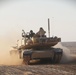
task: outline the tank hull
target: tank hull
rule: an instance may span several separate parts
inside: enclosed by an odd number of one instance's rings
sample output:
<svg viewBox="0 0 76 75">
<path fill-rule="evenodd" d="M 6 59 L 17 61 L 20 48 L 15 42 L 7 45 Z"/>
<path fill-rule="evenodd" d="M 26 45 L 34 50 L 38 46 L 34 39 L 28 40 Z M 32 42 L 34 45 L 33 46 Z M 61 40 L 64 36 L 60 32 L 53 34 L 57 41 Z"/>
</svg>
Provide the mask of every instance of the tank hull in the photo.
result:
<svg viewBox="0 0 76 75">
<path fill-rule="evenodd" d="M 24 62 L 29 61 L 30 63 L 30 60 L 35 59 L 52 59 L 50 61 L 54 63 L 59 63 L 61 59 L 63 51 L 62 49 L 58 48 L 50 48 L 52 49 L 39 50 L 24 50 L 23 55 Z M 29 58 L 28 59 L 28 57 L 29 57 Z"/>
</svg>

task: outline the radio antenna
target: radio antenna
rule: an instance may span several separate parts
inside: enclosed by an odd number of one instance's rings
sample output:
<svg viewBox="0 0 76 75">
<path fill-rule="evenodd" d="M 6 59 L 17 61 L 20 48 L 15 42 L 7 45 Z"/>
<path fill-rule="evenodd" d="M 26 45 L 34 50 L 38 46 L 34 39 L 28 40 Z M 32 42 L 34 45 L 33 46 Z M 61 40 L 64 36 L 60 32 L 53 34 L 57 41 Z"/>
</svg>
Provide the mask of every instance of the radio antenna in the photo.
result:
<svg viewBox="0 0 76 75">
<path fill-rule="evenodd" d="M 50 37 L 50 19 L 48 17 L 48 37 Z"/>
</svg>

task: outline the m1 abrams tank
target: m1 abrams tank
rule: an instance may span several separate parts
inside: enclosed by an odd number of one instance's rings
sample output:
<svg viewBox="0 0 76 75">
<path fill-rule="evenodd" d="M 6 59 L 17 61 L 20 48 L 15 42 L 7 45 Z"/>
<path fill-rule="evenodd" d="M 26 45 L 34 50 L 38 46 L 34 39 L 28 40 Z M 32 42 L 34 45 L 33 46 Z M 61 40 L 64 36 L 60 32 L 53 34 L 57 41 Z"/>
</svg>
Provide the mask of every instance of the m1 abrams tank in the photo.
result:
<svg viewBox="0 0 76 75">
<path fill-rule="evenodd" d="M 49 36 L 48 37 L 45 35 L 46 31 L 44 31 L 44 30 L 41 26 L 40 29 L 37 33 L 35 33 L 31 30 L 30 32 L 26 34 L 24 30 L 21 31 L 23 31 L 22 36 L 24 39 L 24 45 L 21 45 L 18 50 L 23 50 L 23 62 L 26 64 L 30 64 L 30 60 L 35 59 L 50 59 L 51 62 L 55 63 L 59 63 L 61 59 L 63 51 L 62 49 L 58 48 L 53 48 L 53 46 L 54 46 L 59 42 L 61 42 L 61 38 L 55 37 L 57 36 L 53 37 L 50 37 L 50 31 L 49 18 L 48 21 L 48 32 Z"/>
</svg>

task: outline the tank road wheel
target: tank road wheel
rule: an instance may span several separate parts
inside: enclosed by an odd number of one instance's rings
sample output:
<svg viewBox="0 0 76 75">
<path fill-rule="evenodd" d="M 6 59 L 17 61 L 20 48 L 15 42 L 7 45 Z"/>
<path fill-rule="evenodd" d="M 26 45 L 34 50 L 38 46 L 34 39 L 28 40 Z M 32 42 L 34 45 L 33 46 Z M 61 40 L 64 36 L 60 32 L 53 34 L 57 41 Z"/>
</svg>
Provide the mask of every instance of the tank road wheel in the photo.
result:
<svg viewBox="0 0 76 75">
<path fill-rule="evenodd" d="M 30 63 L 30 57 L 31 56 L 28 55 L 24 56 L 23 61 L 23 62 L 25 65 L 29 65 Z"/>
</svg>

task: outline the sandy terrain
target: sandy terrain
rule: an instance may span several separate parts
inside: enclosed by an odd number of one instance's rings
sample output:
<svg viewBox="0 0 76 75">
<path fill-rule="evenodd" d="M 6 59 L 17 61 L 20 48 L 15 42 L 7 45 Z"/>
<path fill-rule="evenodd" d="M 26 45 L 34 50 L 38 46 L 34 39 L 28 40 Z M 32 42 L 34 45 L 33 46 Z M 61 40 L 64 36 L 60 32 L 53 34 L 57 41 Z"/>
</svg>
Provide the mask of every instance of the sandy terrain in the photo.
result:
<svg viewBox="0 0 76 75">
<path fill-rule="evenodd" d="M 67 64 L 51 65 L 46 65 L 48 64 L 44 65 L 33 65 L 29 66 L 31 65 L 27 66 L 23 65 L 15 66 L 3 66 L 5 65 L 1 66 L 0 67 L 0 75 L 76 75 L 76 65 L 74 64 L 69 65 Z"/>
<path fill-rule="evenodd" d="M 24 64 L 18 65 L 0 65 L 0 75 L 76 75 L 76 58 L 72 58 L 75 59 L 71 61 L 66 63 L 54 64 L 48 63 L 48 61 L 46 62 L 40 62 L 40 61 L 33 63 L 30 65 L 22 65 Z"/>
<path fill-rule="evenodd" d="M 74 54 L 72 53 L 71 52 L 73 52 L 72 50 L 72 48 L 74 48 L 74 51 L 75 51 L 76 48 L 74 47 L 71 48 L 70 51 L 71 54 L 69 58 L 70 60 L 67 61 L 67 62 L 63 62 L 61 61 L 61 63 L 60 64 L 51 64 L 51 63 L 49 63 L 49 61 L 46 61 L 46 62 L 43 61 L 43 62 L 41 61 L 34 62 L 31 65 L 24 65 L 25 64 L 19 63 L 19 64 L 17 64 L 18 62 L 17 61 L 15 65 L 14 64 L 3 64 L 4 65 L 0 64 L 0 75 L 76 75 L 76 55 L 75 52 L 74 52 Z M 66 61 L 67 59 L 64 59 L 63 61 Z M 70 48 L 70 47 L 67 47 Z M 65 44 L 64 44 L 65 45 Z M 66 57 L 65 58 L 66 58 Z M 8 61 L 8 60 L 7 60 Z M 11 62 L 12 63 L 12 62 Z"/>
</svg>

